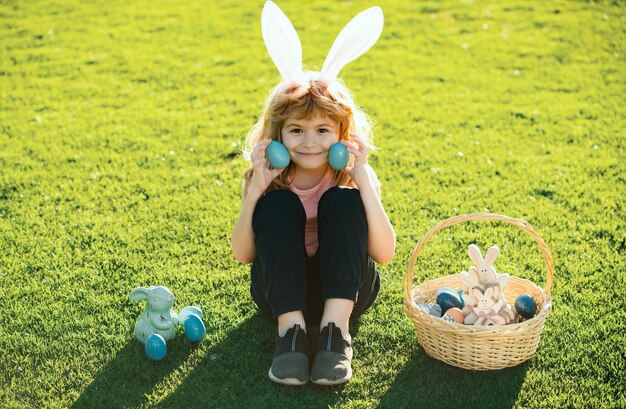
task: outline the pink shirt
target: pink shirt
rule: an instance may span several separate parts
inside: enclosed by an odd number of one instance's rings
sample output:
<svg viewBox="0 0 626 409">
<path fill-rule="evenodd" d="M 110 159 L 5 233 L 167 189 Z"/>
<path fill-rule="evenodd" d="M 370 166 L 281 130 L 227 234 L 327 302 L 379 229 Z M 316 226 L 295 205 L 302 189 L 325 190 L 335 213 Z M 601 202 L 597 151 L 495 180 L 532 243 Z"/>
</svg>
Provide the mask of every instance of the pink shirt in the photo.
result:
<svg viewBox="0 0 626 409">
<path fill-rule="evenodd" d="M 318 247 L 318 236 L 317 213 L 318 204 L 321 197 L 327 190 L 333 187 L 332 180 L 333 173 L 330 169 L 319 183 L 315 186 L 309 189 L 303 190 L 291 186 L 291 190 L 298 195 L 303 205 L 306 214 L 305 237 L 305 245 L 307 254 L 310 258 L 316 254 Z M 380 183 L 372 168 L 367 165 L 367 170 L 375 188 L 377 189 L 380 187 Z M 349 187 L 356 187 L 355 183 L 351 183 Z"/>
</svg>

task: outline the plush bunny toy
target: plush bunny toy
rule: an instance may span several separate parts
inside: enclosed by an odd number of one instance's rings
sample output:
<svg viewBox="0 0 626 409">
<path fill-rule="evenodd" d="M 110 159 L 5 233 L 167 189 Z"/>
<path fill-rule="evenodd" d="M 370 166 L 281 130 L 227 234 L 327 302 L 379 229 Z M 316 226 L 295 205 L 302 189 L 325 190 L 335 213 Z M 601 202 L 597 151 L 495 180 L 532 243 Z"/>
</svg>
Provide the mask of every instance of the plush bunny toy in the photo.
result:
<svg viewBox="0 0 626 409">
<path fill-rule="evenodd" d="M 142 287 L 138 287 L 132 290 L 128 298 L 134 301 L 147 300 L 147 305 L 141 316 L 136 323 L 135 330 L 135 336 L 140 342 L 145 343 L 147 337 L 152 333 L 156 333 L 160 335 L 167 341 L 173 338 L 175 334 L 175 326 L 178 322 L 178 317 L 172 308 L 174 303 L 175 297 L 166 287 L 160 286 L 151 286 L 148 288 Z"/>
<path fill-rule="evenodd" d="M 465 287 L 462 296 L 465 303 L 463 310 L 466 324 L 485 325 L 500 325 L 507 324 L 515 320 L 516 316 L 515 312 L 507 302 L 504 296 L 504 290 L 509 280 L 509 274 L 497 274 L 493 264 L 499 253 L 499 248 L 495 245 L 489 248 L 484 258 L 479 248 L 472 243 L 468 248 L 468 255 L 475 265 L 470 267 L 468 271 L 460 273 L 460 280 Z"/>
<path fill-rule="evenodd" d="M 319 80 L 331 85 L 343 67 L 363 54 L 376 43 L 382 32 L 384 18 L 380 7 L 372 7 L 358 14 L 347 24 L 337 37 L 326 58 L 322 69 L 319 73 L 313 72 L 304 73 L 302 66 L 302 49 L 298 35 L 290 21 L 277 5 L 271 1 L 267 1 L 262 12 L 262 33 L 265 44 L 271 57 L 286 83 L 299 83 L 309 80 Z"/>
<path fill-rule="evenodd" d="M 499 253 L 499 248 L 495 245 L 489 248 L 484 258 L 482 256 L 480 249 L 475 244 L 471 244 L 468 248 L 468 254 L 470 258 L 476 265 L 479 279 L 484 286 L 488 286 L 496 284 L 502 289 L 508 284 L 509 274 L 504 274 L 498 275 L 493 264 Z"/>
<path fill-rule="evenodd" d="M 464 293 L 463 298 L 466 304 L 464 308 L 465 324 L 486 325 L 502 325 L 507 324 L 514 319 L 514 313 L 511 307 L 502 296 L 498 296 L 498 286 L 492 286 L 483 291 L 477 287 L 472 290 L 469 294 Z"/>
</svg>

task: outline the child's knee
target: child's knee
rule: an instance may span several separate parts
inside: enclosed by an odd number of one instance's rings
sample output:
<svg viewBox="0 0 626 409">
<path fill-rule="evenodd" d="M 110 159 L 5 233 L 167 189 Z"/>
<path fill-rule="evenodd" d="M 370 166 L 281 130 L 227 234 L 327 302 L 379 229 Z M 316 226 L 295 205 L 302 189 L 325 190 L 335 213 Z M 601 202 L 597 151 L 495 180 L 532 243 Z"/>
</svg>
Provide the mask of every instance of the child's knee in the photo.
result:
<svg viewBox="0 0 626 409">
<path fill-rule="evenodd" d="M 345 215 L 363 213 L 364 209 L 359 190 L 358 189 L 346 187 L 333 187 L 325 192 L 319 202 L 318 209 L 318 214 L 321 216 L 329 213 Z"/>
<path fill-rule="evenodd" d="M 255 219 L 259 217 L 283 220 L 287 217 L 298 217 L 306 219 L 306 215 L 304 209 L 300 200 L 296 193 L 286 189 L 281 189 L 264 194 L 259 200 L 255 209 L 254 216 Z"/>
<path fill-rule="evenodd" d="M 296 206 L 301 203 L 299 198 L 296 193 L 290 190 L 286 189 L 280 189 L 273 191 L 269 192 L 263 195 L 259 201 L 259 204 L 270 206 L 270 204 L 273 208 L 280 207 L 285 207 L 287 208 Z"/>
</svg>

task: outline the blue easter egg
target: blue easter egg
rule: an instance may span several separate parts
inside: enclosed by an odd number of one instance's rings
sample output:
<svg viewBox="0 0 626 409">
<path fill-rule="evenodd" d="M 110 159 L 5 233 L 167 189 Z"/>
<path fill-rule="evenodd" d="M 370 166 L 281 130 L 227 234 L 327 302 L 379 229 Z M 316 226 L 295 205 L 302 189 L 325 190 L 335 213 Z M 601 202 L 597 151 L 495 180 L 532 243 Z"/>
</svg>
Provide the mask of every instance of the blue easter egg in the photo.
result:
<svg viewBox="0 0 626 409">
<path fill-rule="evenodd" d="M 187 318 L 184 323 L 184 330 L 185 334 L 189 341 L 193 342 L 197 342 L 202 340 L 206 334 L 206 330 L 205 326 L 200 317 L 191 313 Z"/>
<path fill-rule="evenodd" d="M 164 339 L 161 335 L 155 333 L 151 333 L 147 338 L 144 347 L 145 352 L 149 359 L 156 361 L 159 361 L 165 357 L 167 353 L 167 345 Z"/>
<path fill-rule="evenodd" d="M 195 306 L 190 306 L 183 308 L 178 315 L 179 321 L 182 325 L 190 315 L 195 315 L 201 318 L 203 317 L 203 313 L 202 313 L 201 309 Z"/>
<path fill-rule="evenodd" d="M 456 292 L 452 291 L 444 290 L 437 295 L 436 300 L 437 304 L 441 307 L 443 313 L 449 309 L 455 307 L 460 309 L 462 304 L 461 305 L 461 300 Z"/>
<path fill-rule="evenodd" d="M 271 166 L 277 169 L 281 169 L 287 167 L 290 161 L 290 157 L 288 151 L 283 144 L 277 141 L 272 141 L 266 149 L 266 156 L 269 161 Z"/>
<path fill-rule="evenodd" d="M 417 308 L 433 316 L 441 318 L 442 314 L 441 308 L 437 303 L 431 302 L 433 303 L 421 304 L 415 304 Z"/>
<path fill-rule="evenodd" d="M 349 160 L 349 152 L 346 146 L 338 142 L 332 145 L 329 152 L 329 160 L 330 166 L 336 170 L 342 170 L 346 168 L 348 164 Z"/>
<path fill-rule="evenodd" d="M 518 296 L 514 304 L 515 308 L 519 315 L 525 318 L 533 318 L 537 309 L 537 305 L 534 299 L 530 295 L 526 294 L 521 294 L 523 295 Z"/>
<path fill-rule="evenodd" d="M 462 299 L 463 290 L 459 290 L 457 293 L 460 299 L 461 303 L 461 310 L 465 305 L 463 298 Z"/>
<path fill-rule="evenodd" d="M 433 316 L 437 317 L 441 317 L 442 315 L 442 310 L 438 303 L 429 303 L 425 305 L 428 309 L 428 313 Z"/>
</svg>

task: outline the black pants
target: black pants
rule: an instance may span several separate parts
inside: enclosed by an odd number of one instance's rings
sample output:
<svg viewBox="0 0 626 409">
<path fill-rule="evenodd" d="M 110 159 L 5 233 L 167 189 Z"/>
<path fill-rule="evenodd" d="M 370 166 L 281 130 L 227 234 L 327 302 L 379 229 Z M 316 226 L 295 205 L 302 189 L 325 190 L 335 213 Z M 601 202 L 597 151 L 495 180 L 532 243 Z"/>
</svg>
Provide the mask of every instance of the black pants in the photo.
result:
<svg viewBox="0 0 626 409">
<path fill-rule="evenodd" d="M 306 215 L 300 199 L 293 191 L 279 190 L 265 194 L 259 199 L 253 215 L 253 225 L 257 255 L 251 267 L 251 293 L 255 302 L 263 312 L 274 317 L 293 311 L 303 311 L 307 322 L 321 319 L 324 300 L 332 298 L 348 299 L 355 302 L 351 318 L 356 318 L 372 305 L 380 289 L 380 279 L 373 260 L 367 256 L 367 222 L 363 205 L 358 190 L 344 187 L 334 187 L 324 193 L 318 204 L 318 232 L 319 246 L 316 256 L 307 257 L 304 242 Z"/>
</svg>

